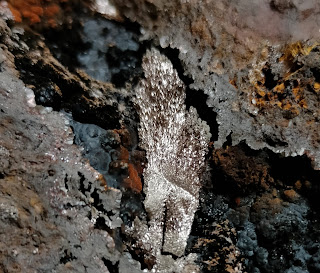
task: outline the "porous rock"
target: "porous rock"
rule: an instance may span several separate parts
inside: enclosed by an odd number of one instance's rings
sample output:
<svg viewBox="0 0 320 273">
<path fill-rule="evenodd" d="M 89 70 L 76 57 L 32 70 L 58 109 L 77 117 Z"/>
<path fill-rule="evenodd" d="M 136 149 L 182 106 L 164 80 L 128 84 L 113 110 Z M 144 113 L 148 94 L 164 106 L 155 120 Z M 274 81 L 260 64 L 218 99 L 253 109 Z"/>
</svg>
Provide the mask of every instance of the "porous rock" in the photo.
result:
<svg viewBox="0 0 320 273">
<path fill-rule="evenodd" d="M 207 103 L 217 115 L 217 121 L 219 125 L 219 136 L 215 144 L 216 149 L 221 147 L 226 139 L 231 134 L 234 145 L 244 140 L 252 149 L 260 149 L 266 147 L 277 153 L 293 156 L 307 154 L 314 162 L 315 168 L 320 168 L 320 152 L 318 123 L 319 119 L 319 100 L 317 62 L 318 57 L 319 25 L 318 17 L 320 10 L 320 4 L 315 0 L 302 1 L 247 0 L 237 1 L 172 1 L 168 2 L 135 0 L 136 1 L 113 1 L 122 14 L 142 25 L 145 39 L 153 38 L 162 47 L 179 48 L 179 57 L 186 73 L 193 81 L 192 88 L 202 90 L 209 96 Z"/>
</svg>

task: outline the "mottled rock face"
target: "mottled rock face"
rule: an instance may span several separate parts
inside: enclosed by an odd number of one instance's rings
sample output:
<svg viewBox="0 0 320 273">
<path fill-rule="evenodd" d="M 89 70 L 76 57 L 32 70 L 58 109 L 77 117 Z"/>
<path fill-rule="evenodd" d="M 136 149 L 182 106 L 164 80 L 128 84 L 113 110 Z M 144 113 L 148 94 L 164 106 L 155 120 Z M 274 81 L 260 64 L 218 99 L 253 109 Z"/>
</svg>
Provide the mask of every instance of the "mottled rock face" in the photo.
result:
<svg viewBox="0 0 320 273">
<path fill-rule="evenodd" d="M 296 272 L 318 272 L 320 268 L 320 218 L 319 193 L 320 171 L 315 170 L 319 161 L 319 101 L 320 85 L 318 23 L 319 1 L 167 1 L 115 1 L 120 11 L 115 13 L 107 0 L 90 1 L 91 7 L 81 1 L 44 0 L 0 2 L 0 51 L 0 272 L 92 272 L 149 273 Z M 14 25 L 10 10 L 14 5 L 23 22 Z M 61 3 L 50 18 L 42 9 Z M 119 22 L 125 14 L 142 25 L 127 21 Z M 50 19 L 59 24 L 51 29 Z M 140 25 L 144 37 L 139 36 Z"/>
<path fill-rule="evenodd" d="M 121 12 L 131 19 L 140 23 L 144 29 L 145 38 L 153 38 L 163 47 L 179 48 L 179 57 L 183 64 L 186 74 L 193 79 L 192 88 L 203 90 L 209 97 L 207 103 L 216 112 L 219 125 L 219 136 L 214 147 L 221 147 L 230 133 L 234 144 L 244 140 L 254 149 L 268 148 L 275 152 L 293 156 L 306 154 L 315 161 L 315 169 L 320 167 L 319 131 L 317 125 L 319 118 L 319 93 L 317 61 L 307 61 L 317 59 L 318 53 L 319 26 L 318 17 L 320 7 L 317 1 L 216 1 L 172 1 L 168 4 L 161 1 L 135 1 L 115 1 Z"/>
<path fill-rule="evenodd" d="M 132 261 L 129 254 L 121 255 L 123 243 L 119 239 L 119 229 L 123 222 L 120 217 L 121 187 L 131 192 L 141 191 L 141 182 L 139 176 L 143 170 L 137 170 L 139 154 L 136 150 L 136 138 L 133 131 L 132 135 L 123 128 L 117 130 L 106 130 L 96 125 L 76 123 L 70 114 L 54 111 L 49 105 L 59 110 L 68 92 L 73 89 L 83 104 L 77 103 L 74 97 L 71 104 L 78 108 L 78 115 L 82 115 L 83 111 L 94 115 L 94 103 L 98 108 L 104 104 L 113 104 L 101 93 L 108 92 L 110 85 L 100 84 L 87 78 L 86 84 L 95 82 L 96 87 L 87 88 L 80 78 L 71 72 L 55 59 L 44 44 L 38 48 L 41 53 L 34 48 L 30 49 L 19 37 L 24 30 L 13 32 L 1 18 L 0 20 L 0 165 L 0 272 L 29 272 L 33 271 L 52 272 L 114 272 Z M 119 160 L 123 165 L 118 176 L 108 173 L 108 164 Z M 119 124 L 118 113 L 114 109 L 108 114 L 110 118 L 100 118 L 110 125 L 113 116 Z M 35 89 L 34 93 L 18 76 L 36 84 L 30 86 Z M 97 115 L 105 115 L 108 111 L 96 111 Z M 130 111 L 126 110 L 126 117 L 130 117 Z M 122 185 L 115 183 L 111 179 L 118 180 Z M 16 70 L 24 66 L 20 73 Z M 51 76 L 47 82 L 42 80 Z M 130 161 L 128 149 L 132 154 Z M 44 104 L 37 106 L 36 102 Z M 113 129 L 118 127 L 111 125 Z"/>
<path fill-rule="evenodd" d="M 249 156 L 245 148 L 239 145 L 239 146 L 228 147 L 224 150 L 223 148 L 214 150 L 212 159 L 215 165 L 215 172 L 222 172 L 227 179 L 226 180 L 230 179 L 231 181 L 227 182 L 229 188 L 233 188 L 234 192 L 238 191 L 242 191 L 246 192 L 255 189 L 261 189 L 259 188 L 268 189 L 274 183 L 274 179 L 270 175 L 270 166 L 266 162 L 267 154 L 263 152 L 256 152 L 254 157 Z"/>
<path fill-rule="evenodd" d="M 120 259 L 120 254 L 113 239 L 106 230 L 97 227 L 97 222 L 101 221 L 112 229 L 120 226 L 122 222 L 119 216 L 121 194 L 120 190 L 107 190 L 106 185 L 100 174 L 91 167 L 83 158 L 79 149 L 73 145 L 73 134 L 65 115 L 40 106 L 35 106 L 34 93 L 17 78 L 7 51 L 0 49 L 0 57 L 3 61 L 3 69 L 0 73 L 0 158 L 0 230 L 1 251 L 0 266 L 2 272 L 52 271 L 63 272 L 68 269 L 84 273 L 88 265 L 95 271 L 108 271 L 107 267 L 103 261 L 104 257 L 115 264 Z M 92 205 L 95 199 L 100 209 L 107 204 L 111 218 L 102 216 Z M 88 253 L 98 250 L 92 258 Z M 97 252 L 104 253 L 101 257 Z"/>
<path fill-rule="evenodd" d="M 146 31 L 146 35 L 158 38 L 161 46 L 170 46 L 179 48 L 182 54 L 202 54 L 204 58 L 210 58 L 213 62 L 207 67 L 201 67 L 206 71 L 226 71 L 247 66 L 247 61 L 254 58 L 255 52 L 267 42 L 278 43 L 295 42 L 299 40 L 320 38 L 319 29 L 320 23 L 317 18 L 320 11 L 319 3 L 315 0 L 297 1 L 287 0 L 283 1 L 265 0 L 218 1 L 171 1 L 167 3 L 160 1 L 147 1 L 138 0 L 134 1 L 115 1 L 115 5 L 128 17 L 142 24 Z M 200 59 L 197 63 L 202 66 Z"/>
</svg>

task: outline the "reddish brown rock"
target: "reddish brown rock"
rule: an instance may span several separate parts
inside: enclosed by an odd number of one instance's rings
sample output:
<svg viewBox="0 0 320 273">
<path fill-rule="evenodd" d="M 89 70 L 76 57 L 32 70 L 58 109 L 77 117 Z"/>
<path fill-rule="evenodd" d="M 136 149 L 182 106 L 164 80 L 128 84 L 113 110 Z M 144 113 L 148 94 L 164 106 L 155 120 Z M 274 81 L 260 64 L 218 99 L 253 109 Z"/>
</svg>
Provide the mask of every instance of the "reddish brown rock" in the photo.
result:
<svg viewBox="0 0 320 273">
<path fill-rule="evenodd" d="M 213 151 L 212 158 L 216 171 L 219 171 L 231 185 L 237 187 L 241 192 L 245 192 L 256 189 L 261 189 L 265 190 L 274 184 L 274 179 L 270 175 L 270 166 L 266 159 L 267 155 L 262 153 L 254 155 L 249 155 L 249 151 L 246 147 L 242 145 L 233 146 L 222 149 L 218 149 Z"/>
</svg>

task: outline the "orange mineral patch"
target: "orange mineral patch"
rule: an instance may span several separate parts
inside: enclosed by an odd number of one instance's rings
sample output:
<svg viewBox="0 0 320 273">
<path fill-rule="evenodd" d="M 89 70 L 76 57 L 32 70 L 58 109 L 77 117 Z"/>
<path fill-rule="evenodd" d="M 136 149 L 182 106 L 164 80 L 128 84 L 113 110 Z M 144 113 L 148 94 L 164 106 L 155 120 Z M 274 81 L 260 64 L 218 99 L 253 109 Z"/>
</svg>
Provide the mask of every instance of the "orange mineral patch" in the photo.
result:
<svg viewBox="0 0 320 273">
<path fill-rule="evenodd" d="M 291 189 L 289 190 L 285 190 L 284 193 L 285 198 L 289 201 L 292 202 L 296 201 L 299 197 L 299 195 L 295 190 Z"/>
<path fill-rule="evenodd" d="M 130 163 L 128 166 L 128 169 L 129 175 L 125 180 L 124 178 L 124 182 L 127 188 L 131 188 L 133 191 L 138 193 L 142 191 L 142 183 L 137 171 L 134 166 L 134 165 Z"/>
<path fill-rule="evenodd" d="M 13 15 L 16 22 L 22 22 L 24 18 L 28 24 L 32 25 L 40 22 L 44 19 L 51 26 L 56 26 L 55 18 L 60 12 L 59 3 L 67 1 L 63 0 L 55 0 L 57 1 L 51 0 L 8 0 L 8 5 Z"/>
<path fill-rule="evenodd" d="M 126 148 L 121 145 L 120 147 L 120 151 L 119 158 L 117 159 L 127 162 L 129 161 L 129 152 Z"/>
<path fill-rule="evenodd" d="M 314 90 L 318 93 L 320 90 L 320 83 L 316 82 L 315 81 L 313 88 L 314 86 Z"/>
<path fill-rule="evenodd" d="M 283 54 L 279 60 L 281 62 L 283 62 L 289 66 L 289 67 L 293 65 L 292 64 L 295 58 L 299 56 L 305 56 L 309 55 L 312 50 L 317 46 L 319 45 L 319 43 L 315 43 L 311 45 L 305 44 L 304 44 L 300 41 L 293 43 L 287 45 L 284 50 Z"/>
</svg>

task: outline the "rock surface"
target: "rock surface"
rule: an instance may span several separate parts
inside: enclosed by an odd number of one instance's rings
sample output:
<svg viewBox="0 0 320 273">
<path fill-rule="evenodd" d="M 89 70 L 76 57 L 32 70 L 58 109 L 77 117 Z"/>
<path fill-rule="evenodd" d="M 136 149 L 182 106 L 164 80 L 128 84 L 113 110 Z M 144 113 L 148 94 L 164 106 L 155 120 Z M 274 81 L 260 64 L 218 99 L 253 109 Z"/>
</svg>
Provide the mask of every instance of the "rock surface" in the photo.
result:
<svg viewBox="0 0 320 273">
<path fill-rule="evenodd" d="M 278 1 L 274 0 L 244 1 L 125 1 L 80 1 L 0 1 L 0 272 L 167 272 L 261 272 L 319 272 L 320 268 L 319 143 L 319 29 L 317 1 Z M 58 5 L 55 12 L 45 13 L 44 8 Z"/>
<path fill-rule="evenodd" d="M 319 3 L 313 0 L 301 1 L 246 0 L 240 1 L 172 1 L 168 4 L 161 1 L 113 1 L 120 11 L 134 21 L 138 22 L 142 25 L 145 39 L 153 38 L 162 47 L 170 47 L 179 49 L 179 57 L 185 70 L 185 74 L 193 80 L 192 88 L 204 91 L 208 96 L 207 104 L 217 113 L 217 121 L 219 125 L 219 136 L 214 146 L 220 148 L 226 140 L 227 136 L 231 135 L 234 146 L 243 140 L 254 149 L 268 148 L 277 153 L 284 153 L 291 156 L 306 154 L 315 161 L 315 168 L 320 168 L 319 132 L 317 124 L 319 120 L 318 63 L 310 60 L 318 59 L 319 23 L 317 17 L 320 11 Z"/>
<path fill-rule="evenodd" d="M 123 222 L 120 216 L 120 206 L 122 195 L 119 184 L 115 185 L 105 178 L 116 179 L 109 174 L 96 171 L 102 163 L 108 165 L 108 161 L 121 160 L 120 156 L 110 158 L 110 145 L 116 145 L 114 152 L 119 153 L 121 144 L 130 149 L 132 136 L 123 142 L 120 137 L 125 134 L 125 130 L 107 131 L 97 126 L 88 125 L 88 137 L 93 139 L 99 130 L 105 133 L 99 137 L 107 152 L 103 154 L 95 154 L 95 158 L 100 165 L 91 161 L 92 157 L 81 151 L 81 147 L 74 144 L 88 143 L 81 136 L 79 127 L 86 128 L 85 124 L 80 126 L 68 113 L 52 111 L 52 107 L 60 108 L 66 100 L 60 104 L 51 96 L 59 95 L 62 102 L 69 87 L 76 86 L 80 92 L 75 95 L 87 110 L 101 122 L 106 119 L 106 113 L 95 112 L 95 108 L 107 108 L 115 97 L 110 86 L 93 82 L 89 89 L 78 76 L 69 72 L 53 57 L 44 44 L 32 50 L 20 39 L 17 30 L 10 30 L 2 19 L 0 21 L 2 46 L 0 50 L 1 67 L 0 78 L 0 130 L 1 134 L 0 143 L 1 158 L 0 165 L 1 254 L 0 263 L 1 272 L 111 272 L 131 261 L 130 255 L 123 252 L 124 246 L 119 237 L 119 231 Z M 40 87 L 43 83 L 40 70 L 48 70 L 56 90 L 42 92 Z M 124 175 L 116 181 L 123 181 L 125 188 L 141 190 L 141 185 L 133 185 L 131 173 L 127 179 Z M 107 126 L 112 127 L 112 118 L 119 124 L 119 111 L 108 112 L 109 117 Z M 128 163 L 135 175 L 134 179 L 139 180 L 135 165 L 127 159 L 124 172 L 128 171 Z M 27 86 L 17 76 L 25 77 L 28 72 L 28 80 L 36 84 Z M 15 62 L 19 68 L 23 65 L 30 70 L 19 73 L 16 69 Z M 109 99 L 101 94 L 109 90 Z M 101 97 L 94 97 L 93 92 L 97 92 Z M 36 101 L 40 103 L 46 106 L 36 105 Z M 90 149 L 90 154 L 94 153 L 94 149 Z M 75 110 L 75 117 L 80 114 Z M 109 170 L 102 166 L 103 171 Z"/>
</svg>

